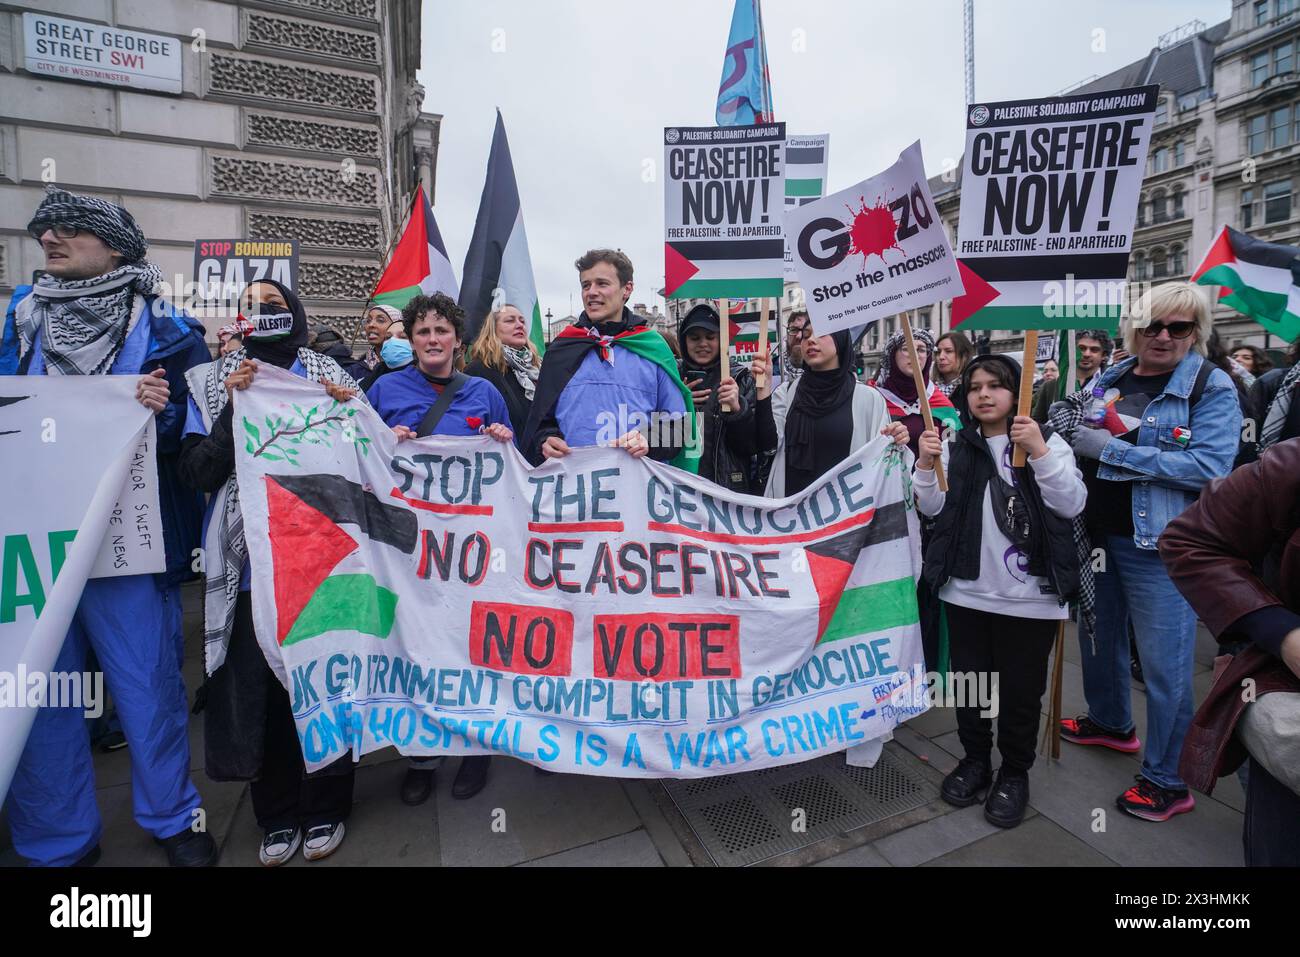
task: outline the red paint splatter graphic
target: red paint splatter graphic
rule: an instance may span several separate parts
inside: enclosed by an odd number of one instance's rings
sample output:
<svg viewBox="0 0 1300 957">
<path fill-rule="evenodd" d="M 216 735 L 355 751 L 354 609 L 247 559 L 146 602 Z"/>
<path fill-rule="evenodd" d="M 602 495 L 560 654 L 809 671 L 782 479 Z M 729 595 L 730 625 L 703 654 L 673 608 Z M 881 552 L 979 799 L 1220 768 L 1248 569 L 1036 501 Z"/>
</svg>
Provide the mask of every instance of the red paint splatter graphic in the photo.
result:
<svg viewBox="0 0 1300 957">
<path fill-rule="evenodd" d="M 849 232 L 851 244 L 849 253 L 862 255 L 864 270 L 869 256 L 874 254 L 884 260 L 883 253 L 890 248 L 904 252 L 896 240 L 897 224 L 889 207 L 879 197 L 873 207 L 866 207 L 864 198 L 860 197 L 860 209 L 856 211 L 848 207 L 854 218 Z"/>
</svg>

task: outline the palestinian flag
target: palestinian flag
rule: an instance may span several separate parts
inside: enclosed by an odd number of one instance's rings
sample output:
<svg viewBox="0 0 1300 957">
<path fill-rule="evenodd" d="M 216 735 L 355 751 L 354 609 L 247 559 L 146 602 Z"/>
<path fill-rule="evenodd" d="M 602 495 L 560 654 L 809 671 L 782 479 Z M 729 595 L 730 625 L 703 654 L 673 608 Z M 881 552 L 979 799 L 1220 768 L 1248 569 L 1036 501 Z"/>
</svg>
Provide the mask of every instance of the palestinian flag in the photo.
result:
<svg viewBox="0 0 1300 957">
<path fill-rule="evenodd" d="M 880 569 L 890 569 L 895 575 L 900 565 L 909 565 L 906 554 L 910 548 L 906 502 L 900 501 L 879 506 L 871 515 L 869 522 L 829 539 L 806 545 L 805 554 L 819 600 L 817 644 L 879 633 L 920 623 L 915 582 L 911 575 L 894 578 L 881 578 Z"/>
<path fill-rule="evenodd" d="M 410 554 L 416 549 L 418 531 L 416 517 L 407 509 L 386 504 L 356 483 L 336 475 L 266 475 L 267 513 L 275 598 L 277 644 L 284 646 L 333 631 L 350 630 L 386 639 L 393 626 L 398 595 L 379 585 L 371 574 L 347 571 L 347 558 L 363 548 L 360 542 L 340 526 L 355 526 L 368 540 Z"/>
<path fill-rule="evenodd" d="M 759 336 L 761 312 L 757 311 L 729 313 L 729 339 L 732 361 L 739 362 L 747 366 L 757 353 L 759 346 Z M 777 319 L 778 310 L 772 309 L 769 314 L 768 331 L 769 355 L 774 355 L 778 352 Z"/>
<path fill-rule="evenodd" d="M 404 232 L 371 296 L 371 301 L 401 309 L 417 294 L 431 295 L 440 291 L 454 299 L 458 298 L 458 288 L 444 244 L 423 188 L 419 185 Z"/>
<path fill-rule="evenodd" d="M 785 150 L 785 166 L 784 193 L 786 209 L 814 202 L 825 195 L 825 183 L 829 134 L 791 136 L 787 138 Z"/>
<path fill-rule="evenodd" d="M 681 380 L 677 360 L 660 334 L 643 326 L 603 338 L 593 327 L 574 324 L 565 328 L 552 342 L 552 349 L 541 369 L 528 422 L 523 433 L 525 455 L 531 452 L 540 423 L 557 405 L 560 395 L 592 348 L 617 367 L 617 352 L 621 350 L 634 354 L 660 367 L 678 389 L 687 413 L 687 445 L 669 464 L 698 475 L 702 443 L 699 423 L 690 391 Z M 624 317 L 630 315 L 625 306 Z"/>
<path fill-rule="evenodd" d="M 465 342 L 473 341 L 483 320 L 493 309 L 507 304 L 516 306 L 529 322 L 529 337 L 540 354 L 545 352 L 544 329 L 527 242 L 519 194 L 502 116 L 498 112 L 477 219 L 462 271 L 464 284 L 459 303 L 466 313 Z"/>
<path fill-rule="evenodd" d="M 742 297 L 753 298 L 770 297 L 779 298 L 783 293 L 783 279 L 778 275 L 774 278 L 765 278 L 781 272 L 777 264 L 784 261 L 784 238 L 756 238 L 754 239 L 685 240 L 665 242 L 665 298 L 705 298 Z"/>
<path fill-rule="evenodd" d="M 1268 331 L 1292 343 L 1300 334 L 1300 249 L 1282 244 L 1262 242 L 1226 225 L 1191 278 L 1199 285 L 1220 285 L 1220 302 L 1251 318 Z"/>
<path fill-rule="evenodd" d="M 1123 294 L 1128 258 L 1127 254 L 1002 257 L 957 260 L 964 293 L 952 300 L 952 330 L 1074 329 L 1097 328 L 1116 330 L 1124 309 Z"/>
</svg>

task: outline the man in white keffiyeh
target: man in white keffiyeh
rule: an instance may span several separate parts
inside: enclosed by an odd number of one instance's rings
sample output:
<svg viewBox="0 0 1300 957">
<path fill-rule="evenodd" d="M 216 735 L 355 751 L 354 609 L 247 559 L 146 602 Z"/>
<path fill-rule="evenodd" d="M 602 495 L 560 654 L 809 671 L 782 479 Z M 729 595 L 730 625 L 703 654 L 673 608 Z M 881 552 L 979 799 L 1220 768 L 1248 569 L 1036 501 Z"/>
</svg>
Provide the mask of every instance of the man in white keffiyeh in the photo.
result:
<svg viewBox="0 0 1300 957">
<path fill-rule="evenodd" d="M 144 258 L 147 247 L 142 231 L 124 207 L 50 186 L 27 228 L 45 252 L 45 270 L 30 292 L 16 302 L 14 335 L 20 375 L 74 376 L 137 375 L 136 398 L 155 413 L 157 466 L 166 560 L 164 573 L 89 579 L 53 670 L 64 673 L 84 672 L 92 649 L 106 678 L 131 756 L 133 803 L 136 819 L 166 850 L 172 865 L 197 866 L 215 863 L 217 848 L 208 833 L 190 829 L 202 814 L 200 797 L 190 778 L 187 699 L 180 671 L 182 633 L 179 583 L 190 576 L 202 500 L 180 485 L 175 458 L 187 399 L 185 372 L 209 357 L 200 326 L 154 294 L 162 274 Z M 7 807 L 15 849 L 34 864 L 54 866 L 93 862 L 98 857 L 101 827 L 86 720 L 77 708 L 40 708 L 14 776 Z"/>
</svg>

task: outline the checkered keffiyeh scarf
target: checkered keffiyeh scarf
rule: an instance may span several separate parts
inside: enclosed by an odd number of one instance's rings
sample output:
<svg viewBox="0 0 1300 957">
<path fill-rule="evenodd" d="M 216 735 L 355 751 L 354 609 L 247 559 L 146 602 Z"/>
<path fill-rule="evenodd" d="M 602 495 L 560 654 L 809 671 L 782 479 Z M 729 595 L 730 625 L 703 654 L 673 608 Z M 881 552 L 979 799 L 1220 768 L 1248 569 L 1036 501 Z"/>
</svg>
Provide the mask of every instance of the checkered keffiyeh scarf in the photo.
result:
<svg viewBox="0 0 1300 957">
<path fill-rule="evenodd" d="M 1258 444 L 1258 451 L 1261 455 L 1267 448 L 1277 443 L 1289 414 L 1297 386 L 1300 382 L 1300 361 L 1287 372 L 1283 378 L 1273 400 L 1265 414 Z"/>
<path fill-rule="evenodd" d="M 536 384 L 540 371 L 540 367 L 534 364 L 532 351 L 527 348 L 517 349 L 503 344 L 502 351 L 510 369 L 524 390 L 527 401 L 532 402 L 535 395 Z"/>
<path fill-rule="evenodd" d="M 1087 638 L 1095 655 L 1096 589 L 1092 560 L 1092 543 L 1088 532 L 1085 513 L 1072 518 L 1072 532 L 1079 564 L 1078 625 L 1080 640 Z M 1052 404 L 1049 411 L 1049 425 L 1068 442 L 1082 425 L 1085 407 L 1091 398 L 1091 388 L 1071 393 L 1061 400 Z"/>
<path fill-rule="evenodd" d="M 204 639 L 206 673 L 211 675 L 224 663 L 233 627 L 236 606 L 247 550 L 236 474 L 232 471 L 222 488 L 214 496 L 211 519 L 204 537 L 205 570 Z M 191 393 L 209 432 L 230 399 L 224 382 L 247 357 L 246 349 L 241 348 L 218 360 L 192 368 L 185 374 Z M 358 392 L 353 401 L 368 402 L 356 381 L 342 369 L 334 359 L 304 347 L 297 350 L 297 360 L 304 367 L 306 380 L 313 382 L 329 381 Z"/>
<path fill-rule="evenodd" d="M 218 331 L 217 335 L 219 342 L 224 343 L 238 335 L 241 339 L 253 331 L 253 324 L 248 320 L 241 317 L 221 327 Z"/>
<path fill-rule="evenodd" d="M 110 371 L 130 331 L 135 296 L 149 296 L 163 279 L 159 268 L 147 261 L 125 264 L 102 276 L 70 281 L 43 274 L 28 297 L 18 305 L 15 321 L 22 355 L 31 349 L 39 333 L 47 375 L 100 375 Z"/>
<path fill-rule="evenodd" d="M 75 194 L 51 184 L 46 187 L 46 194 L 27 227 L 29 233 L 38 240 L 47 229 L 54 226 L 68 226 L 93 233 L 112 249 L 122 254 L 126 263 L 134 263 L 143 259 L 148 247 L 142 231 L 128 211 L 119 205 L 92 197 Z"/>
</svg>

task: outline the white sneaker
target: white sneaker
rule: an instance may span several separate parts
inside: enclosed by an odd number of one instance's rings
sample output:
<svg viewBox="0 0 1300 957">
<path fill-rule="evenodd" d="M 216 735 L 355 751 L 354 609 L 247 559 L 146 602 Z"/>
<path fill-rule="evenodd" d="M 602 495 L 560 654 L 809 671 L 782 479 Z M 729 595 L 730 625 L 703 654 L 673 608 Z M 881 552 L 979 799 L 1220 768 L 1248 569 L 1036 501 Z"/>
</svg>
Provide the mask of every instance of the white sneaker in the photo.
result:
<svg viewBox="0 0 1300 957">
<path fill-rule="evenodd" d="M 303 854 L 305 859 L 312 861 L 323 859 L 333 853 L 341 843 L 344 837 L 345 831 L 343 822 L 332 824 L 318 825 L 307 830 L 303 846 Z"/>
<path fill-rule="evenodd" d="M 267 831 L 259 851 L 259 858 L 262 864 L 269 867 L 278 866 L 285 863 L 293 857 L 301 842 L 302 838 L 301 831 L 296 827 Z"/>
</svg>

